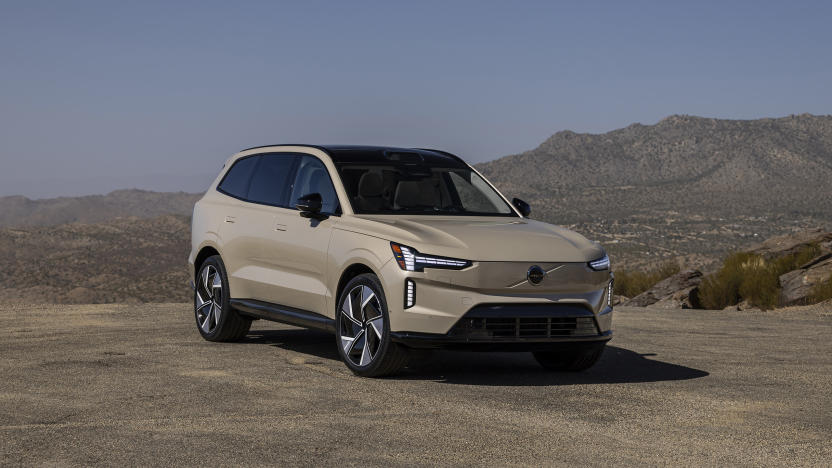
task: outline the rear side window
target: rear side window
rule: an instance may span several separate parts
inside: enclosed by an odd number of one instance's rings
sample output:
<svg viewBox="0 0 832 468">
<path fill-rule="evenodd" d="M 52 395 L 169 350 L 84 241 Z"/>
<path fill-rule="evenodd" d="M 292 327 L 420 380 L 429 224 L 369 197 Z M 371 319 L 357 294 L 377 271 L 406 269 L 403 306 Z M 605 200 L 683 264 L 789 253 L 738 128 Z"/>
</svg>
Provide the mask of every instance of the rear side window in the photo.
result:
<svg viewBox="0 0 832 468">
<path fill-rule="evenodd" d="M 260 163 L 251 179 L 247 199 L 252 202 L 284 207 L 288 205 L 288 193 L 290 178 L 293 173 L 293 167 L 298 157 L 290 154 L 266 154 L 260 156 Z"/>
<path fill-rule="evenodd" d="M 246 199 L 250 179 L 258 159 L 257 157 L 249 157 L 237 160 L 229 170 L 218 187 L 218 190 L 231 196 L 242 199 Z"/>
</svg>

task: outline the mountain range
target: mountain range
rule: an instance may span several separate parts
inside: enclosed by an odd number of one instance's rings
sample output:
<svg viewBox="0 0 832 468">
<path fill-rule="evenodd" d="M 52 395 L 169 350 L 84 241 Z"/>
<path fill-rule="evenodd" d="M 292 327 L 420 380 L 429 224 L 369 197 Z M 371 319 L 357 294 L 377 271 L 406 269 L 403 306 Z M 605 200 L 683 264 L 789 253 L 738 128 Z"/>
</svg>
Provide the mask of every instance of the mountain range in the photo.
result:
<svg viewBox="0 0 832 468">
<path fill-rule="evenodd" d="M 519 197 L 532 204 L 532 217 L 573 229 L 605 245 L 617 270 L 635 270 L 670 261 L 707 270 L 728 252 L 746 248 L 770 237 L 820 228 L 832 231 L 832 116 L 800 115 L 774 119 L 724 120 L 680 115 L 670 116 L 653 125 L 636 124 L 604 134 L 582 134 L 560 131 L 532 150 L 475 166 L 509 197 Z M 18 196 L 0 197 L 0 292 L 8 299 L 25 302 L 86 302 L 187 300 L 185 261 L 189 244 L 189 217 L 200 194 L 152 192 L 132 189 L 102 195 L 34 200 Z"/>
<path fill-rule="evenodd" d="M 12 196 L 0 197 L 0 227 L 26 227 L 55 225 L 67 223 L 96 223 L 122 217 L 132 217 L 149 218 L 169 214 L 191 216 L 194 204 L 202 195 L 182 192 L 155 192 L 143 190 L 131 189 L 114 191 L 104 195 L 94 195 L 78 197 L 64 197 L 34 200 L 21 196 Z"/>
<path fill-rule="evenodd" d="M 810 227 L 829 227 L 832 217 L 832 116 L 799 115 L 753 120 L 728 120 L 679 115 L 670 116 L 653 125 L 636 124 L 603 134 L 580 134 L 569 131 L 558 132 L 534 149 L 476 166 L 508 196 L 518 196 L 532 203 L 534 217 L 573 228 L 607 244 L 613 252 L 637 262 L 647 258 L 670 258 L 683 254 L 716 254 L 743 247 L 765 238 Z"/>
</svg>

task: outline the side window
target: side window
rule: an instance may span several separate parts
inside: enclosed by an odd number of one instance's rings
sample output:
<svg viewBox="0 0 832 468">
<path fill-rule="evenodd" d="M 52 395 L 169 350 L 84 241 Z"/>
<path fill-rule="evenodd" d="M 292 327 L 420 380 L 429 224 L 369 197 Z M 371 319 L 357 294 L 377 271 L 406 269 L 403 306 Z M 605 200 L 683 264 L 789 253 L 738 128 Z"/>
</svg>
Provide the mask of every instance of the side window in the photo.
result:
<svg viewBox="0 0 832 468">
<path fill-rule="evenodd" d="M 288 206 L 287 197 L 289 179 L 297 156 L 289 154 L 265 154 L 260 156 L 261 161 L 251 180 L 247 198 L 249 201 L 277 206 Z"/>
<path fill-rule="evenodd" d="M 327 213 L 335 213 L 339 205 L 336 193 L 330 177 L 324 164 L 317 158 L 310 156 L 303 156 L 297 172 L 289 202 L 290 206 L 294 206 L 298 198 L 313 193 L 319 193 L 322 197 L 323 203 L 322 212 Z"/>
<path fill-rule="evenodd" d="M 237 160 L 229 170 L 219 185 L 218 190 L 231 196 L 243 199 L 247 196 L 249 181 L 258 159 L 257 157 L 248 157 Z"/>
</svg>

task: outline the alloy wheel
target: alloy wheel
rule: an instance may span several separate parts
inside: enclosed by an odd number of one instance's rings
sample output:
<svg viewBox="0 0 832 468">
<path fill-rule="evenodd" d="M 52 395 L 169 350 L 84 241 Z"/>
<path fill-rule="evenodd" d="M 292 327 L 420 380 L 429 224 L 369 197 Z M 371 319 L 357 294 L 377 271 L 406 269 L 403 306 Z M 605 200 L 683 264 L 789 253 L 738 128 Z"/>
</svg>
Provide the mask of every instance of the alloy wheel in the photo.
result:
<svg viewBox="0 0 832 468">
<path fill-rule="evenodd" d="M 340 318 L 340 342 L 345 355 L 354 365 L 363 366 L 370 364 L 377 355 L 381 345 L 384 328 L 384 321 L 381 303 L 373 290 L 365 285 L 358 285 L 349 291 L 342 304 Z"/>
<path fill-rule="evenodd" d="M 202 269 L 196 289 L 196 299 L 195 308 L 197 321 L 199 326 L 204 333 L 209 334 L 213 332 L 219 324 L 222 313 L 222 279 L 220 274 L 215 266 L 209 264 Z"/>
</svg>

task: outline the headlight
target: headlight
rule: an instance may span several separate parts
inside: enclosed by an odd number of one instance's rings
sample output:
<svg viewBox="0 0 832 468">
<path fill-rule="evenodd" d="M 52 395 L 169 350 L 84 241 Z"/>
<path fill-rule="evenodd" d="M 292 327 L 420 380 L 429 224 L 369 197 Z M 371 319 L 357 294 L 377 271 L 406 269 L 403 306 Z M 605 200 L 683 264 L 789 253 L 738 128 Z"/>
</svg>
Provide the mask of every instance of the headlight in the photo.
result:
<svg viewBox="0 0 832 468">
<path fill-rule="evenodd" d="M 608 270 L 610 267 L 610 262 L 608 256 L 605 254 L 604 256 L 594 261 L 588 262 L 589 267 L 594 270 L 599 271 L 604 270 Z"/>
<path fill-rule="evenodd" d="M 471 261 L 422 254 L 412 248 L 391 242 L 391 248 L 394 254 L 396 260 L 401 269 L 408 271 L 421 271 L 425 268 L 454 269 L 456 270 L 463 269 L 471 265 Z"/>
</svg>

